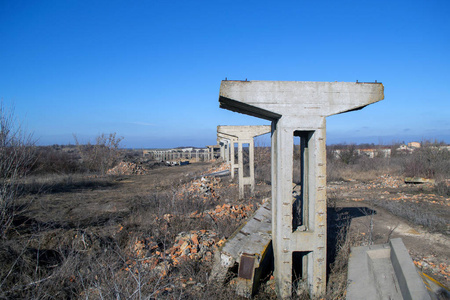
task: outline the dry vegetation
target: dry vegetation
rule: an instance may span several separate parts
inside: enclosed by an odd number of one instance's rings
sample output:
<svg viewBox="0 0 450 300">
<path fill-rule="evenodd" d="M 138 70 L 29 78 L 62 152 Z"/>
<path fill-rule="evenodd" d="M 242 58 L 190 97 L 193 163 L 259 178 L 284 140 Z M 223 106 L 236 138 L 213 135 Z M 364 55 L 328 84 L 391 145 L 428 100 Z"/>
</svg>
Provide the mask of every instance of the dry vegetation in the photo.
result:
<svg viewBox="0 0 450 300">
<path fill-rule="evenodd" d="M 186 166 L 166 167 L 144 159 L 136 152 L 118 152 L 120 139 L 113 135 L 103 135 L 92 145 L 34 147 L 21 133 L 8 141 L 2 140 L 1 192 L 2 208 L 0 251 L 0 299 L 43 299 L 174 299 L 237 299 L 232 288 L 208 282 L 214 252 L 260 204 L 263 198 L 270 196 L 270 148 L 257 147 L 256 162 L 257 191 L 255 196 L 239 202 L 236 181 L 232 182 L 227 178 L 202 180 L 202 175 L 220 166 L 207 163 L 200 163 Z M 345 299 L 347 261 L 351 246 L 383 241 L 390 237 L 394 230 L 386 234 L 377 233 L 373 226 L 374 211 L 378 211 L 378 217 L 385 210 L 430 232 L 435 232 L 448 237 L 449 201 L 449 152 L 438 150 L 431 144 L 407 156 L 398 155 L 391 158 L 368 158 L 355 156 L 349 146 L 347 156 L 335 159 L 328 155 L 329 206 L 328 215 L 328 255 L 329 269 L 327 299 Z M 401 180 L 404 175 L 431 176 L 437 180 L 437 185 L 406 186 Z M 444 258 L 442 267 L 437 259 L 431 262 L 439 266 L 438 270 L 430 268 L 427 273 L 441 275 L 440 280 L 448 280 L 448 257 Z M 275 297 L 270 279 L 264 283 L 255 299 L 267 299 Z M 368 217 L 367 230 L 350 233 L 352 220 L 359 217 Z M 423 252 L 415 252 L 413 256 L 417 264 L 426 262 Z M 128 162 L 109 175 L 105 175 L 108 170 L 124 160 Z M 2 119 L 2 134 L 14 125 Z M 299 290 L 293 298 L 308 299 L 307 295 Z M 13 167 L 3 166 L 10 161 Z"/>
</svg>

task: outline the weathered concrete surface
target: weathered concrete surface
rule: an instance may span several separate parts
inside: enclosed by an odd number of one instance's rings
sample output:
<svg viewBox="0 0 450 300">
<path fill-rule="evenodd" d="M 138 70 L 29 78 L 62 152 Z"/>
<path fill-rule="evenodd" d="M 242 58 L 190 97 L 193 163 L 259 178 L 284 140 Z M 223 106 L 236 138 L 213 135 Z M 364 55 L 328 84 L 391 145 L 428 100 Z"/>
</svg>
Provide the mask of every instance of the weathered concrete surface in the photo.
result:
<svg viewBox="0 0 450 300">
<path fill-rule="evenodd" d="M 238 170 L 239 164 L 235 160 L 235 144 L 237 141 L 237 137 L 225 134 L 218 132 L 217 135 L 219 138 L 228 139 L 229 141 L 229 155 L 228 153 L 229 160 L 228 162 L 230 165 L 231 178 L 233 179 L 235 174 L 235 171 Z"/>
<path fill-rule="evenodd" d="M 351 300 L 364 299 L 372 300 L 385 299 L 403 299 L 420 300 L 431 299 L 423 282 L 416 269 L 408 252 L 401 239 L 393 239 L 387 244 L 357 247 L 352 248 L 349 261 L 348 278 L 349 284 L 347 290 L 347 299 Z"/>
<path fill-rule="evenodd" d="M 321 82 L 289 81 L 222 81 L 220 89 L 220 106 L 226 109 L 270 120 L 274 120 L 279 119 L 283 116 L 291 116 L 295 118 L 301 117 L 318 116 L 328 116 L 359 109 L 383 99 L 384 95 L 383 87 L 381 83 Z"/>
<path fill-rule="evenodd" d="M 302 257 L 302 279 L 306 279 L 311 294 L 317 296 L 325 293 L 326 283 L 326 139 L 326 116 L 358 109 L 383 99 L 384 95 L 383 85 L 379 83 L 311 82 L 254 81 L 222 81 L 220 89 L 219 101 L 222 108 L 266 119 L 272 121 L 272 211 L 273 217 L 272 227 L 275 267 L 276 291 L 279 297 L 286 298 L 291 297 L 292 283 L 293 252 L 299 252 Z M 301 137 L 302 176 L 301 197 L 294 203 L 292 197 L 293 155 L 293 136 Z M 297 208 L 302 208 L 299 214 Z"/>
<path fill-rule="evenodd" d="M 251 185 L 251 193 L 254 193 L 255 186 L 254 165 L 254 137 L 262 135 L 271 132 L 271 127 L 267 125 L 261 125 L 259 126 L 218 126 L 217 129 L 218 134 L 222 134 L 231 137 L 236 137 L 233 141 L 231 146 L 232 152 L 230 155 L 232 160 L 234 161 L 234 145 L 237 139 L 238 149 L 238 161 L 239 195 L 240 199 L 244 199 L 244 193 L 245 185 Z M 244 172 L 243 151 L 243 144 L 249 144 L 249 176 L 244 176 Z M 232 165 L 232 173 L 234 177 L 234 169 Z"/>
<path fill-rule="evenodd" d="M 269 200 L 259 208 L 248 222 L 236 230 L 223 246 L 218 253 L 215 254 L 215 260 L 211 275 L 211 280 L 215 280 L 221 282 L 225 281 L 228 270 L 239 263 L 239 269 L 238 276 L 234 281 L 237 293 L 242 296 L 249 297 L 256 291 L 262 272 L 269 266 L 272 253 L 271 240 L 271 205 Z"/>
</svg>

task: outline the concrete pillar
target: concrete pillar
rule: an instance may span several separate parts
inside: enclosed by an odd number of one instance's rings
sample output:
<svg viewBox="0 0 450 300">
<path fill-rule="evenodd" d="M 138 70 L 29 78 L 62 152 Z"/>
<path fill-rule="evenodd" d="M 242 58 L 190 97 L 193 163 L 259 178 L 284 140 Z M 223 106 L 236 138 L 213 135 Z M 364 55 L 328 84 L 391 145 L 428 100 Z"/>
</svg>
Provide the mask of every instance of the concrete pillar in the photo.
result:
<svg viewBox="0 0 450 300">
<path fill-rule="evenodd" d="M 231 178 L 234 179 L 235 174 L 235 170 L 238 169 L 239 164 L 237 162 L 236 164 L 235 153 L 235 144 L 237 140 L 236 139 L 232 139 L 231 142 L 230 152 L 230 156 L 231 162 L 230 161 L 231 169 Z"/>
<path fill-rule="evenodd" d="M 221 108 L 243 113 L 271 121 L 272 149 L 272 237 L 273 242 L 276 291 L 279 298 L 290 298 L 292 290 L 293 258 L 301 260 L 301 270 L 296 270 L 299 278 L 306 283 L 312 296 L 317 297 L 324 294 L 326 289 L 326 150 L 326 124 L 325 117 L 336 114 L 359 109 L 384 98 L 384 89 L 382 83 L 310 82 L 255 81 L 222 81 L 219 99 Z M 302 187 L 299 199 L 292 198 L 294 135 L 301 138 L 301 169 Z"/>
<path fill-rule="evenodd" d="M 237 171 L 239 166 L 238 162 L 236 162 L 235 157 L 235 145 L 238 141 L 237 137 L 220 132 L 218 132 L 218 137 L 225 138 L 228 142 L 228 150 L 227 154 L 228 156 L 227 161 L 230 165 L 231 174 L 231 178 L 234 179 L 236 169 Z"/>
<path fill-rule="evenodd" d="M 225 140 L 223 139 L 219 139 L 219 137 L 217 142 L 220 147 L 220 157 L 224 162 L 225 160 Z"/>
<path fill-rule="evenodd" d="M 232 143 L 231 148 L 233 148 L 231 158 L 233 161 L 231 171 L 232 176 L 234 176 L 234 145 L 237 140 L 238 146 L 238 164 L 239 188 L 239 195 L 240 199 L 244 198 L 245 185 L 250 185 L 252 195 L 255 189 L 254 164 L 254 137 L 264 134 L 269 133 L 272 127 L 265 125 L 262 126 L 218 126 L 217 128 L 218 136 L 228 136 Z M 249 176 L 244 176 L 243 148 L 243 144 L 249 144 Z"/>
<path fill-rule="evenodd" d="M 223 157 L 224 162 L 229 163 L 230 163 L 231 159 L 230 150 L 230 138 L 234 138 L 235 140 L 235 137 L 231 137 L 228 135 L 223 134 L 218 132 L 217 135 L 218 144 L 221 146 L 221 158 L 223 153 Z M 222 151 L 223 148 L 223 152 Z"/>
<path fill-rule="evenodd" d="M 205 154 L 206 155 L 205 160 L 209 160 L 209 161 L 213 159 L 213 149 L 212 147 L 214 146 L 206 146 L 208 147 Z"/>
</svg>

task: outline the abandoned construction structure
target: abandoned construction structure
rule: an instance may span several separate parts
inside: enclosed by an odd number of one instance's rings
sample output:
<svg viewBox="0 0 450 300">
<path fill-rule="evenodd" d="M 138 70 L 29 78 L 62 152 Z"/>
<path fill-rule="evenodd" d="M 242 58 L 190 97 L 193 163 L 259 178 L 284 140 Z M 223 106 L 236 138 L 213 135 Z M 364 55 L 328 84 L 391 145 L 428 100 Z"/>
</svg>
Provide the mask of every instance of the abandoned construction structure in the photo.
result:
<svg viewBox="0 0 450 300">
<path fill-rule="evenodd" d="M 166 149 L 143 150 L 143 155 L 144 157 L 148 156 L 153 159 L 161 161 L 177 160 L 190 159 L 194 159 L 197 161 L 208 161 L 213 159 L 217 157 L 217 151 L 220 147 L 216 145 L 211 146 L 206 146 L 206 148 L 188 148 Z"/>
<path fill-rule="evenodd" d="M 221 108 L 250 115 L 271 121 L 272 197 L 271 211 L 272 215 L 272 240 L 274 256 L 274 271 L 277 295 L 283 299 L 291 296 L 293 279 L 300 279 L 307 283 L 311 295 L 320 295 L 325 293 L 326 283 L 326 208 L 326 117 L 336 114 L 360 109 L 385 97 L 382 83 L 314 82 L 252 81 L 225 81 L 221 81 L 219 100 Z M 234 144 L 239 142 L 239 136 L 242 136 L 241 143 L 247 143 L 256 135 L 265 133 L 267 129 L 245 135 L 227 130 L 225 126 L 220 126 L 217 133 L 221 133 L 218 141 L 223 143 L 222 158 L 231 156 L 225 153 L 225 149 L 234 149 Z M 293 176 L 293 159 L 294 139 L 300 141 L 301 173 L 301 194 L 293 198 L 292 190 Z M 249 264 L 255 263 L 255 259 L 245 258 Z M 239 182 L 244 182 L 239 174 Z M 243 169 L 240 164 L 237 169 Z"/>
<path fill-rule="evenodd" d="M 239 195 L 240 200 L 244 198 L 245 185 L 250 185 L 252 195 L 254 192 L 255 186 L 254 163 L 254 137 L 265 134 L 270 132 L 270 126 L 264 125 L 259 126 L 217 126 L 218 141 L 220 138 L 221 152 L 222 158 L 230 165 L 232 179 L 234 176 L 235 170 L 238 169 Z M 243 147 L 247 143 L 249 151 L 249 176 L 244 176 Z M 238 155 L 238 163 L 235 162 L 235 149 L 237 143 Z"/>
</svg>

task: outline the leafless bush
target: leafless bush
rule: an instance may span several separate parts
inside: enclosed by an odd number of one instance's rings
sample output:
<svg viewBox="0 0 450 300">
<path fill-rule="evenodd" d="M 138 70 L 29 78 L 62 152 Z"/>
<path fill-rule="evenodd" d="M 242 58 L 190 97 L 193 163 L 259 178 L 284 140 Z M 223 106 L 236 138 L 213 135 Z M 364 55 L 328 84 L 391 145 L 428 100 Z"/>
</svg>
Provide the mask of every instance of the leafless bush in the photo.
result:
<svg viewBox="0 0 450 300">
<path fill-rule="evenodd" d="M 256 145 L 255 150 L 255 180 L 257 181 L 261 181 L 266 183 L 270 183 L 271 181 L 271 151 L 270 147 L 268 147 L 260 145 Z"/>
<path fill-rule="evenodd" d="M 450 185 L 449 185 L 445 182 L 440 182 L 436 184 L 434 188 L 434 192 L 439 195 L 446 197 L 450 197 Z"/>
<path fill-rule="evenodd" d="M 36 162 L 33 167 L 31 171 L 32 174 L 68 174 L 77 173 L 81 171 L 81 167 L 79 163 L 78 154 L 73 152 L 67 152 L 62 150 L 60 146 L 42 146 L 36 148 Z"/>
<path fill-rule="evenodd" d="M 450 152 L 446 148 L 440 147 L 436 144 L 427 143 L 422 147 L 416 150 L 406 159 L 405 164 L 405 175 L 411 177 L 416 176 L 421 177 L 441 179 L 450 178 Z"/>
<path fill-rule="evenodd" d="M 328 182 L 345 180 L 357 178 L 362 181 L 372 180 L 384 174 L 399 175 L 403 173 L 403 157 L 390 158 L 378 157 L 370 158 L 365 156 L 361 157 L 353 164 L 345 164 L 339 159 L 334 158 L 328 154 L 327 157 L 327 180 Z"/>
<path fill-rule="evenodd" d="M 122 137 L 117 137 L 115 133 L 111 133 L 107 135 L 103 133 L 100 136 L 96 137 L 96 141 L 95 144 L 91 144 L 90 141 L 84 145 L 80 144 L 75 134 L 74 137 L 75 141 L 80 153 L 84 167 L 89 171 L 94 172 L 100 172 L 101 174 L 105 174 L 107 170 L 113 167 L 118 162 L 120 155 L 119 148 L 120 144 L 123 139 Z"/>
<path fill-rule="evenodd" d="M 349 227 L 347 223 L 347 226 L 342 226 L 338 233 L 336 249 L 336 256 L 330 270 L 327 287 L 327 299 L 344 299 L 347 287 L 347 280 L 348 262 L 350 251 L 351 246 L 353 246 L 351 237 L 347 233 Z"/>
<path fill-rule="evenodd" d="M 20 125 L 17 121 L 12 110 L 8 110 L 1 101 L 0 106 L 0 236 L 4 239 L 17 210 L 16 201 L 19 191 L 19 179 L 26 175 L 33 164 L 35 160 L 34 155 L 34 142 L 31 135 L 25 133 Z"/>
</svg>

